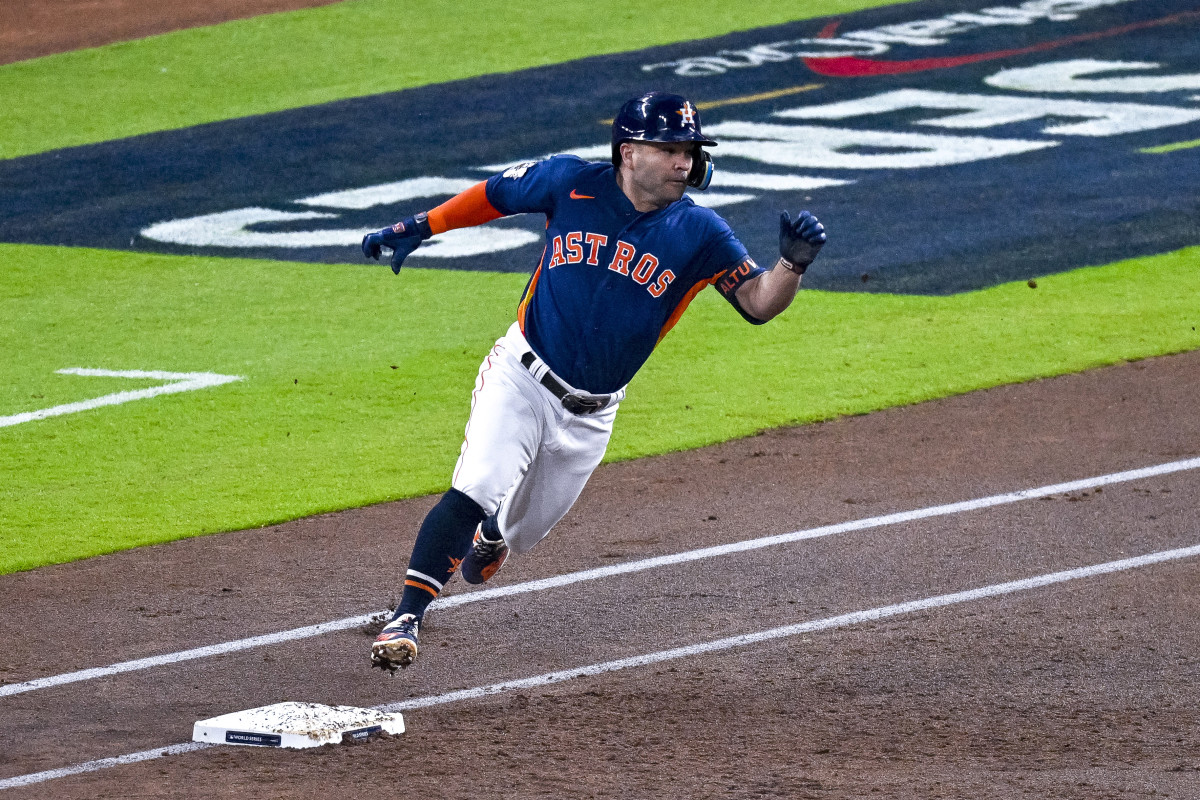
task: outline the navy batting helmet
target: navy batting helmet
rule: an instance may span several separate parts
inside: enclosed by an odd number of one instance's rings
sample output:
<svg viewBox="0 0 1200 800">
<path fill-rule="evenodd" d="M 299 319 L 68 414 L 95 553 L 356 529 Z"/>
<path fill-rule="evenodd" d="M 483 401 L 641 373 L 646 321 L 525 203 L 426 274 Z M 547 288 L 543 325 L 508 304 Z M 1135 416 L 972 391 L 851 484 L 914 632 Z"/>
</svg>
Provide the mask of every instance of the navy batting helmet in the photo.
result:
<svg viewBox="0 0 1200 800">
<path fill-rule="evenodd" d="M 707 138 L 701 132 L 699 113 L 693 104 L 682 96 L 660 92 L 650 92 L 625 102 L 612 123 L 612 162 L 619 167 L 621 163 L 620 144 L 627 141 L 654 142 L 695 142 L 692 168 L 688 176 L 688 184 L 703 191 L 709 184 L 713 170 L 712 160 L 702 146 L 716 146 L 717 142 Z"/>
</svg>

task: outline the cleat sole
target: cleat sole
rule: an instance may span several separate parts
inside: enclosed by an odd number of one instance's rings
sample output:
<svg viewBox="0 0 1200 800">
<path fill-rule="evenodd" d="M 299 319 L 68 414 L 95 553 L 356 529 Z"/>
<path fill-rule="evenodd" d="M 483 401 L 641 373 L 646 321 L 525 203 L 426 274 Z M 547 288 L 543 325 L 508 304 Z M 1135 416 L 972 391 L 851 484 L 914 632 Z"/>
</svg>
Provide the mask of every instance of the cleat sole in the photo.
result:
<svg viewBox="0 0 1200 800">
<path fill-rule="evenodd" d="M 413 663 L 417 655 L 418 649 L 411 641 L 404 639 L 398 641 L 377 643 L 372 646 L 371 658 L 373 665 L 393 672 L 398 668 L 406 668 Z"/>
</svg>

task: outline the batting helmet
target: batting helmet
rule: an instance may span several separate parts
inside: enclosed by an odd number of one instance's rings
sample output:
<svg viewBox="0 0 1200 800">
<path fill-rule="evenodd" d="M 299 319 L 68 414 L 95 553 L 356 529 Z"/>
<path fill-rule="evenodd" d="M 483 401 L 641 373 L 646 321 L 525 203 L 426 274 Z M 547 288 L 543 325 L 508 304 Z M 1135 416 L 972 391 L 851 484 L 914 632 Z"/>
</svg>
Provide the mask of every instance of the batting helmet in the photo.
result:
<svg viewBox="0 0 1200 800">
<path fill-rule="evenodd" d="M 695 142 L 692 167 L 688 176 L 688 185 L 703 190 L 709 185 L 713 171 L 713 162 L 702 146 L 716 146 L 717 142 L 707 138 L 701 132 L 699 115 L 694 105 L 682 96 L 660 92 L 650 92 L 625 102 L 612 123 L 612 162 L 617 167 L 621 165 L 620 144 L 627 141 L 654 142 Z"/>
</svg>

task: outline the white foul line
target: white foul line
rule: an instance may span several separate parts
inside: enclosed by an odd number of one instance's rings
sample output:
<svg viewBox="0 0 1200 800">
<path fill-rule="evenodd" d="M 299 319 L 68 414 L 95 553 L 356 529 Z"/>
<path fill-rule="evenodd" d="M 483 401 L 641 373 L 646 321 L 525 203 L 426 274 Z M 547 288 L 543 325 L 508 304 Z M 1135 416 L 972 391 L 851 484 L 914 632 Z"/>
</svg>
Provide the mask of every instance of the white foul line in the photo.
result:
<svg viewBox="0 0 1200 800">
<path fill-rule="evenodd" d="M 87 368 L 68 368 L 55 371 L 59 373 L 89 377 L 113 377 L 169 381 L 166 385 L 115 393 L 88 400 L 56 406 L 39 410 L 0 417 L 0 428 L 38 420 L 164 395 L 213 387 L 244 379 L 243 377 L 201 372 L 186 373 L 134 370 L 119 371 Z"/>
<path fill-rule="evenodd" d="M 1200 545 L 1188 547 L 1080 568 L 892 605 L 686 646 L 527 678 L 378 706 L 377 710 L 387 713 L 416 709 L 563 682 L 568 680 L 710 653 L 820 631 L 992 597 L 999 596 L 1092 576 L 1116 572 L 1157 563 L 1200 555 Z"/>
<path fill-rule="evenodd" d="M 520 594 L 542 591 L 577 583 L 805 540 L 965 512 L 1200 468 L 1200 457 L 1148 467 L 971 500 L 875 517 L 623 563 L 438 599 L 430 607 L 443 609 Z M 0 686 L 0 697 L 114 675 L 308 638 L 368 624 L 384 612 L 375 612 L 299 628 L 156 656 L 139 659 Z"/>
<path fill-rule="evenodd" d="M 407 711 L 555 684 L 582 677 L 586 677 L 732 649 L 829 629 L 842 627 L 1034 589 L 1046 586 L 1200 555 L 1200 545 L 1186 547 L 947 594 L 845 614 L 697 644 L 515 680 L 377 706 L 373 709 L 387 713 Z M 59 778 L 214 747 L 216 743 L 188 742 L 0 780 L 0 790 L 27 786 Z"/>
<path fill-rule="evenodd" d="M 67 767 L 22 775 L 0 780 L 0 789 L 19 788 L 68 776 L 98 771 L 109 768 L 152 760 L 171 755 L 176 755 L 216 746 L 216 743 L 188 742 L 124 755 L 96 760 Z"/>
</svg>

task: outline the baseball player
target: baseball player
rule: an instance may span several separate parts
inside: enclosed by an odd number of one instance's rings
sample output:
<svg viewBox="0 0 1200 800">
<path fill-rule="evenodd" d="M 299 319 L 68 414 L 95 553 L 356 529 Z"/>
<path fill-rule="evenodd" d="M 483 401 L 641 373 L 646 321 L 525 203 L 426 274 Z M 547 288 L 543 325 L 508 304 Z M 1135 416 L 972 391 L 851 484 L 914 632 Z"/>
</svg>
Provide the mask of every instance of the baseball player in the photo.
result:
<svg viewBox="0 0 1200 800">
<path fill-rule="evenodd" d="M 703 135 L 696 106 L 679 95 L 652 92 L 627 101 L 612 123 L 612 163 L 590 163 L 568 154 L 513 166 L 425 213 L 419 213 L 362 239 L 363 255 L 376 259 L 388 247 L 394 274 L 422 241 L 445 231 L 520 213 L 546 215 L 546 247 L 517 306 L 516 320 L 480 364 L 463 444 L 452 477 L 452 487 L 423 520 L 409 561 L 401 603 L 370 649 L 373 665 L 392 671 L 410 665 L 418 654 L 418 630 L 425 611 L 457 570 L 472 585 L 491 579 L 511 551 L 522 554 L 534 547 L 570 509 L 604 455 L 625 387 L 700 290 L 712 284 L 749 323 L 762 324 L 783 311 L 792 301 L 804 272 L 827 239 L 823 226 L 805 210 L 793 221 L 786 210 L 780 216 L 779 257 L 770 269 L 758 266 L 721 216 L 685 197 L 686 188 L 706 189 L 714 168 L 705 148 L 718 144 Z"/>
</svg>

